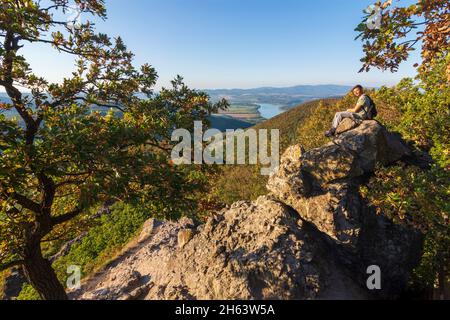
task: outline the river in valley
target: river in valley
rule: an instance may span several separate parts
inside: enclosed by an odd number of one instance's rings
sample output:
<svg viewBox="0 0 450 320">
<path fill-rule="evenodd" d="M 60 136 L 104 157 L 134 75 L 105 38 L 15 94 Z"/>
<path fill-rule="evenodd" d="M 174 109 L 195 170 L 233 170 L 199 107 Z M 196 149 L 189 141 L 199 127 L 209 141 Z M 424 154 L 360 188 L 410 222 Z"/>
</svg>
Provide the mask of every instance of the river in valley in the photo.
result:
<svg viewBox="0 0 450 320">
<path fill-rule="evenodd" d="M 285 111 L 281 109 L 281 106 L 272 104 L 262 103 L 257 104 L 260 106 L 259 111 L 262 117 L 266 119 L 270 119 L 284 112 Z"/>
</svg>

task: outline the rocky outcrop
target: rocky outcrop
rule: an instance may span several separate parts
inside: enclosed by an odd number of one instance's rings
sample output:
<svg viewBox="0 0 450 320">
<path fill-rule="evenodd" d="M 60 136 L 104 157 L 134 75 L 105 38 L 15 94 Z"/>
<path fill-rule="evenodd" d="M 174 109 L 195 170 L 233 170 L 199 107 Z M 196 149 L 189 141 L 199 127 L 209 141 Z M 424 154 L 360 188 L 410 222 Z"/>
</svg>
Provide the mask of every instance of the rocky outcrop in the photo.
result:
<svg viewBox="0 0 450 320">
<path fill-rule="evenodd" d="M 420 258 L 421 240 L 420 234 L 403 226 L 396 225 L 381 214 L 377 214 L 373 208 L 363 200 L 359 193 L 359 188 L 365 176 L 373 172 L 377 164 L 386 165 L 410 156 L 411 152 L 398 136 L 390 133 L 382 126 L 374 121 L 365 121 L 355 129 L 340 135 L 332 142 L 320 148 L 304 153 L 299 146 L 290 147 L 283 156 L 280 169 L 269 178 L 268 188 L 274 197 L 293 208 L 304 220 L 311 223 L 328 238 L 343 264 L 355 275 L 360 275 L 355 280 L 363 283 L 365 272 L 368 266 L 375 265 L 379 266 L 383 272 L 383 288 L 375 294 L 382 297 L 393 297 L 399 294 L 404 287 L 411 271 Z"/>
<path fill-rule="evenodd" d="M 410 151 L 402 142 L 399 137 L 391 134 L 383 127 L 375 121 L 366 121 L 355 129 L 341 135 L 332 142 L 320 148 L 305 153 L 300 146 L 293 146 L 287 149 L 281 160 L 281 167 L 270 177 L 267 187 L 276 198 L 295 209 L 302 218 L 314 224 L 318 229 L 339 242 L 353 244 L 359 237 L 360 226 L 359 221 L 364 212 L 363 204 L 359 196 L 358 187 L 361 183 L 361 178 L 374 171 L 377 164 L 387 164 L 392 163 L 410 155 Z"/>
<path fill-rule="evenodd" d="M 389 133 L 375 121 L 366 121 L 356 128 L 340 135 L 328 145 L 306 152 L 299 146 L 290 147 L 283 156 L 279 170 L 270 177 L 268 184 L 269 194 L 253 202 L 239 202 L 211 216 L 205 224 L 198 225 L 188 218 L 175 222 L 158 222 L 154 219 L 147 222 L 136 246 L 110 265 L 106 270 L 89 281 L 77 292 L 72 293 L 72 298 L 83 299 L 349 299 L 396 298 L 401 294 L 410 273 L 419 260 L 421 252 L 421 236 L 417 232 L 395 224 L 371 207 L 359 194 L 359 187 L 366 175 L 372 173 L 378 164 L 387 165 L 411 154 L 399 137 Z M 370 290 L 367 286 L 367 267 L 376 265 L 381 269 L 381 290 Z"/>
</svg>

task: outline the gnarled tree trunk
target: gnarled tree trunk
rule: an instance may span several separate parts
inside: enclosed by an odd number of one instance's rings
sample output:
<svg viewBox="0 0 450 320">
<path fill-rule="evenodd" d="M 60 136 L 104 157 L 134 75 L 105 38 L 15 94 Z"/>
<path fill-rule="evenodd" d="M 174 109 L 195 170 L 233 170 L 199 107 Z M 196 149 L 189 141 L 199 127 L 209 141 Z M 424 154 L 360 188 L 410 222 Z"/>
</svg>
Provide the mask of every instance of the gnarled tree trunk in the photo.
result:
<svg viewBox="0 0 450 320">
<path fill-rule="evenodd" d="M 68 297 L 63 286 L 59 281 L 49 261 L 42 256 L 42 254 L 39 242 L 33 242 L 27 246 L 23 267 L 24 273 L 29 282 L 36 290 L 43 300 L 67 300 Z"/>
</svg>

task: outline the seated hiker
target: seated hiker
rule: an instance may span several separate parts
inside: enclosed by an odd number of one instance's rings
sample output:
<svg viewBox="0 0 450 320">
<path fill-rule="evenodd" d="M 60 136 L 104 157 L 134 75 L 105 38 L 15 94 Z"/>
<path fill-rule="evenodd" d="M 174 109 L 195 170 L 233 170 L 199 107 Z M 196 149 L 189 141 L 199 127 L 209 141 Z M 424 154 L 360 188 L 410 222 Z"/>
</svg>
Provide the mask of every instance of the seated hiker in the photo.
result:
<svg viewBox="0 0 450 320">
<path fill-rule="evenodd" d="M 358 101 L 355 107 L 344 112 L 338 112 L 335 116 L 332 125 L 331 129 L 324 134 L 328 137 L 334 136 L 339 125 L 344 119 L 349 118 L 357 122 L 359 121 L 373 119 L 376 115 L 376 110 L 375 105 L 371 98 L 366 94 L 365 95 L 364 90 L 361 85 L 357 85 L 352 89 L 352 93 L 357 97 L 358 97 Z"/>
</svg>

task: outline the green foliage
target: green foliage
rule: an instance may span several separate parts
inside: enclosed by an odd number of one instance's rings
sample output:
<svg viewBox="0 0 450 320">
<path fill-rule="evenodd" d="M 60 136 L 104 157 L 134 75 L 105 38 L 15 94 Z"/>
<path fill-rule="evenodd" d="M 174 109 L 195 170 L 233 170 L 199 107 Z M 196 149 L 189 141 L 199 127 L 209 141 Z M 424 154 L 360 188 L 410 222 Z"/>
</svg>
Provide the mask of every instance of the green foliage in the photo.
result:
<svg viewBox="0 0 450 320">
<path fill-rule="evenodd" d="M 435 163 L 432 169 L 427 171 L 414 167 L 395 167 L 377 170 L 376 175 L 369 184 L 366 194 L 371 202 L 396 221 L 404 223 L 409 223 L 421 229 L 425 235 L 424 253 L 420 265 L 415 272 L 412 286 L 416 288 L 433 288 L 438 279 L 450 279 L 450 257 L 448 249 L 450 245 L 450 225 L 449 218 L 450 208 L 449 185 L 450 177 L 448 169 L 450 165 L 449 155 L 450 151 L 450 85 L 446 80 L 446 66 L 450 60 L 448 55 L 446 58 L 436 61 L 430 69 L 420 74 L 417 82 L 410 79 L 404 79 L 397 86 L 390 88 L 383 87 L 376 92 L 376 98 L 379 104 L 390 106 L 390 110 L 395 110 L 396 119 L 389 118 L 388 124 L 390 128 L 399 132 L 417 148 L 425 152 L 429 152 Z"/>
<path fill-rule="evenodd" d="M 394 5 L 392 0 L 381 1 L 377 0 L 371 10 L 366 10 L 364 18 L 356 29 L 363 44 L 364 57 L 360 60 L 364 63 L 361 71 L 369 71 L 372 66 L 384 70 L 397 71 L 400 64 L 409 58 L 411 52 L 415 50 L 419 43 L 421 47 L 422 63 L 420 70 L 424 71 L 434 64 L 436 59 L 440 59 L 449 52 L 450 44 L 450 4 L 448 0 L 416 0 L 413 4 L 409 1 L 397 0 Z M 370 20 L 375 17 L 374 6 L 379 7 L 381 18 L 380 25 L 371 25 Z"/>
<path fill-rule="evenodd" d="M 4 299 L 4 292 L 5 278 L 9 275 L 10 271 L 8 270 L 3 270 L 5 271 L 0 271 L 0 300 Z"/>
<path fill-rule="evenodd" d="M 31 285 L 26 283 L 27 284 L 24 284 L 20 293 L 18 297 L 17 296 L 17 300 L 27 300 L 34 301 L 41 300 L 41 299 L 38 293 Z"/>
<path fill-rule="evenodd" d="M 393 127 L 401 133 L 405 139 L 412 141 L 419 148 L 425 151 L 429 151 L 435 161 L 443 168 L 450 166 L 449 154 L 450 150 L 450 83 L 446 82 L 445 75 L 446 69 L 446 65 L 450 60 L 450 55 L 446 59 L 439 60 L 429 72 L 421 74 L 418 84 L 411 79 L 404 79 L 397 86 L 390 88 L 383 87 L 377 92 L 376 97 L 386 105 L 396 109 L 399 113 L 398 121 Z"/>
<path fill-rule="evenodd" d="M 426 172 L 416 167 L 406 167 L 397 166 L 386 168 L 379 168 L 367 187 L 362 187 L 362 194 L 374 205 L 394 221 L 411 225 L 421 230 L 425 235 L 424 254 L 419 267 L 415 270 L 414 281 L 414 287 L 433 287 L 440 272 L 445 272 L 445 277 L 450 278 L 450 250 L 450 226 L 449 222 L 450 204 L 450 190 L 448 184 L 450 180 L 450 173 L 437 167 Z"/>
<path fill-rule="evenodd" d="M 229 205 L 237 201 L 246 200 L 256 200 L 258 197 L 267 193 L 265 186 L 267 182 L 267 177 L 260 175 L 260 167 L 256 165 L 248 165 L 244 166 L 240 165 L 233 165 L 231 166 L 224 166 L 218 175 L 211 183 L 211 187 L 208 196 L 220 204 L 225 204 Z"/>
<path fill-rule="evenodd" d="M 53 266 L 62 282 L 65 282 L 67 276 L 66 272 L 68 266 L 73 265 L 80 266 L 82 271 L 82 277 L 87 276 L 104 265 L 110 259 L 126 244 L 133 238 L 146 220 L 152 216 L 151 212 L 144 208 L 122 203 L 117 203 L 111 209 L 111 213 L 103 215 L 96 223 L 94 227 L 90 228 L 87 234 L 79 244 L 75 244 L 67 255 L 54 262 Z"/>
<path fill-rule="evenodd" d="M 321 101 L 310 116 L 303 121 L 298 127 L 297 132 L 297 143 L 302 145 L 307 151 L 321 146 L 329 140 L 324 136 L 324 132 L 330 128 L 331 121 L 333 118 L 336 112 L 349 109 L 351 98 L 350 94 L 346 98 L 341 101 L 331 104 Z"/>
</svg>

